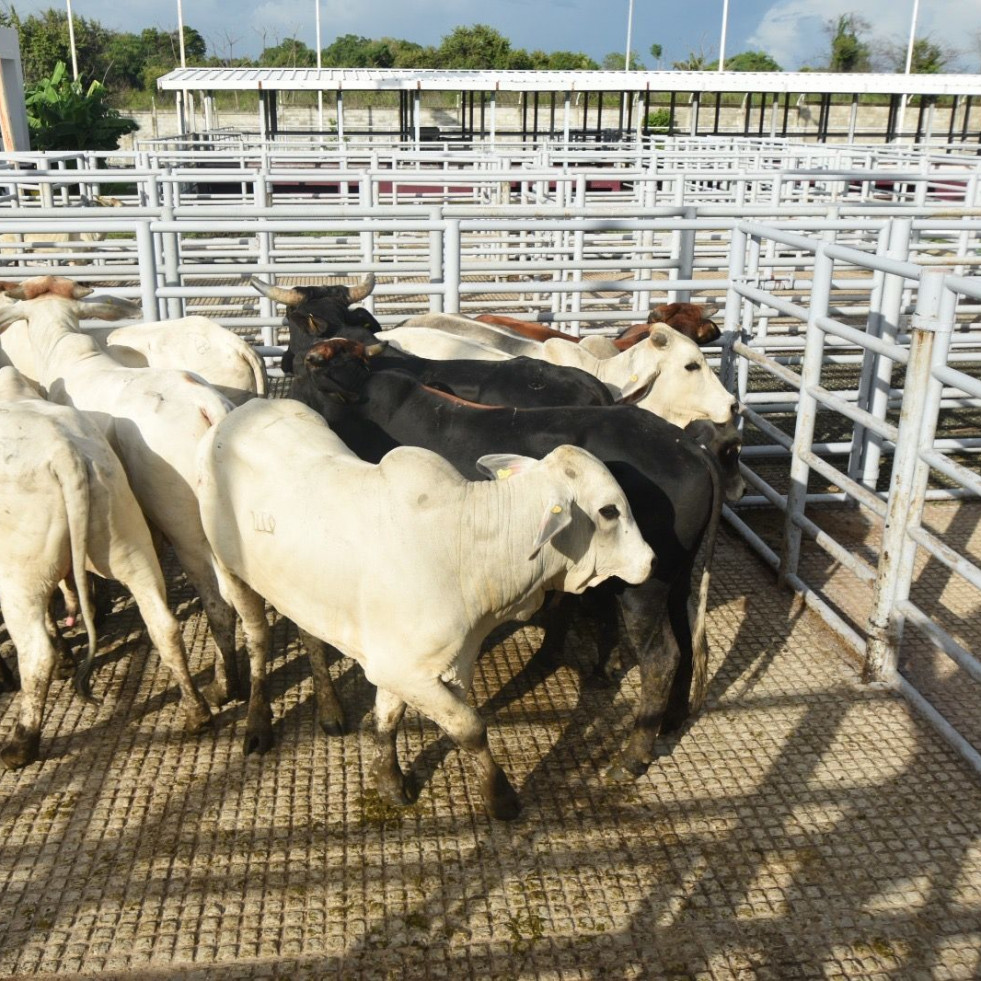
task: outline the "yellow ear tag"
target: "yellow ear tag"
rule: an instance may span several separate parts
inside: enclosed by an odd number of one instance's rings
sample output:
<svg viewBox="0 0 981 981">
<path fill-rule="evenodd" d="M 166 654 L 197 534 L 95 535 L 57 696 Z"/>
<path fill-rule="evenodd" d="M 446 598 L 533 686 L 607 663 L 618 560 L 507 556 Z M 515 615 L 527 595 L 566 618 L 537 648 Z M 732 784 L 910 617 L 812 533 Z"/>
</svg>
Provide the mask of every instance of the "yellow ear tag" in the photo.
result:
<svg viewBox="0 0 981 981">
<path fill-rule="evenodd" d="M 562 513 L 562 507 L 558 505 L 556 505 L 551 509 L 553 514 L 558 514 Z"/>
<path fill-rule="evenodd" d="M 630 376 L 630 380 L 631 382 L 635 382 L 637 381 L 639 377 L 637 374 L 634 374 Z"/>
<path fill-rule="evenodd" d="M 511 468 L 501 468 L 496 471 L 496 479 L 506 479 L 511 476 L 512 472 Z"/>
</svg>

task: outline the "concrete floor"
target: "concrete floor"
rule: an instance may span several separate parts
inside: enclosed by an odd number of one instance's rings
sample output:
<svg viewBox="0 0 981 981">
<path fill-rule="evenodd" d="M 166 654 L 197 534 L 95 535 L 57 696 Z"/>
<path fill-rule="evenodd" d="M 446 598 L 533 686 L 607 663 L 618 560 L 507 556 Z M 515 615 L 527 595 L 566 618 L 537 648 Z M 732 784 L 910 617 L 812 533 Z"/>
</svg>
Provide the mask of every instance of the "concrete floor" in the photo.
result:
<svg viewBox="0 0 981 981">
<path fill-rule="evenodd" d="M 399 751 L 423 785 L 417 804 L 401 810 L 382 804 L 367 779 L 371 741 L 358 731 L 368 718 L 372 690 L 350 661 L 334 667 L 355 732 L 329 740 L 315 728 L 309 673 L 289 624 L 278 622 L 271 673 L 277 743 L 265 758 L 242 758 L 244 703 L 228 705 L 207 735 L 184 734 L 176 689 L 148 646 L 133 608 L 121 598 L 109 622 L 94 684 L 102 706 L 82 706 L 65 682 L 54 684 L 43 734 L 43 762 L 0 779 L 0 978 L 472 978 L 612 979 L 981 978 L 981 781 L 892 691 L 862 687 L 840 643 L 729 531 L 723 529 L 710 598 L 713 679 L 706 711 L 637 782 L 621 786 L 603 777 L 628 732 L 639 683 L 633 667 L 613 689 L 587 685 L 590 643 L 585 628 L 567 665 L 549 673 L 532 661 L 541 634 L 534 626 L 501 635 L 480 662 L 473 696 L 489 723 L 492 747 L 521 793 L 525 812 L 511 825 L 493 822 L 482 813 L 467 763 L 427 720 L 408 715 Z M 210 670 L 210 650 L 196 602 L 177 577 L 172 588 L 197 676 Z M 12 695 L 0 695 L 0 739 L 13 727 Z"/>
</svg>

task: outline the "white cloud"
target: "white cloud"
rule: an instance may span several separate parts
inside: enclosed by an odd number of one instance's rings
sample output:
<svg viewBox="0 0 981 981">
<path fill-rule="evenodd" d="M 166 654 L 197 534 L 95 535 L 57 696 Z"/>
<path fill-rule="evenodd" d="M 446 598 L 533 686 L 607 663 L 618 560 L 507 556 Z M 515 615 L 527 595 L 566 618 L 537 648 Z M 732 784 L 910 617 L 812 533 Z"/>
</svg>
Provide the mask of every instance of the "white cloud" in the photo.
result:
<svg viewBox="0 0 981 981">
<path fill-rule="evenodd" d="M 893 0 L 824 0 L 778 0 L 763 13 L 756 28 L 748 37 L 747 46 L 767 51 L 785 68 L 794 69 L 806 64 L 816 64 L 827 58 L 829 38 L 824 26 L 842 14 L 855 13 L 872 25 L 867 39 L 906 46 L 908 40 L 914 3 L 898 3 Z M 981 31 L 981 7 L 976 0 L 931 0 L 920 5 L 916 29 L 917 37 L 926 36 L 961 53 L 964 69 L 978 71 L 979 50 L 977 36 Z"/>
</svg>

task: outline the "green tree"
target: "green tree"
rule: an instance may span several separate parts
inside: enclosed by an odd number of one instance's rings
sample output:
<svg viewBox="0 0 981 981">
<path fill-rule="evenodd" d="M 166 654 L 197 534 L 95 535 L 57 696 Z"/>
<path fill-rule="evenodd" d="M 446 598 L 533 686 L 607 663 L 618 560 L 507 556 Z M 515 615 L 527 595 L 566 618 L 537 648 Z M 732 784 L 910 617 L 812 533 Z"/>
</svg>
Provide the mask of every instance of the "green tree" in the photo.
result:
<svg viewBox="0 0 981 981">
<path fill-rule="evenodd" d="M 725 60 L 725 70 L 730 71 L 761 72 L 779 72 L 784 69 L 768 54 L 758 51 L 745 51 L 737 54 Z M 717 68 L 718 60 L 705 67 L 711 70 Z"/>
<path fill-rule="evenodd" d="M 496 30 L 486 25 L 477 24 L 471 27 L 457 27 L 448 35 L 443 38 L 436 53 L 440 67 L 451 69 L 504 69 L 508 67 L 512 53 L 510 41 Z"/>
<path fill-rule="evenodd" d="M 547 70 L 595 70 L 599 68 L 598 62 L 582 52 L 556 51 L 547 55 L 545 62 L 541 67 Z"/>
<path fill-rule="evenodd" d="M 949 70 L 959 56 L 958 52 L 933 40 L 930 36 L 914 38 L 910 68 L 911 73 L 939 73 Z M 887 70 L 904 73 L 908 51 L 906 45 L 888 44 L 883 47 L 883 61 Z"/>
<path fill-rule="evenodd" d="M 676 70 L 689 71 L 699 71 L 706 70 L 708 66 L 705 54 L 699 50 L 698 52 L 690 51 L 688 57 L 681 61 L 672 62 L 672 68 Z"/>
<path fill-rule="evenodd" d="M 659 43 L 652 43 L 649 50 L 652 57 L 654 58 L 655 68 L 659 68 L 663 54 L 663 46 Z"/>
<path fill-rule="evenodd" d="M 266 67 L 312 67 L 316 65 L 316 52 L 300 40 L 288 37 L 275 46 L 265 48 L 261 53 L 259 59 L 259 65 Z"/>
<path fill-rule="evenodd" d="M 601 63 L 601 67 L 605 70 L 624 70 L 625 54 L 623 53 L 611 52 L 605 55 Z M 644 70 L 644 66 L 637 56 L 636 52 L 631 51 L 629 57 L 629 70 Z"/>
<path fill-rule="evenodd" d="M 338 67 L 382 68 L 395 66 L 397 56 L 387 40 L 378 41 L 351 34 L 340 36 L 327 48 L 322 53 L 322 62 L 325 66 Z"/>
<path fill-rule="evenodd" d="M 117 150 L 120 137 L 136 130 L 138 126 L 135 120 L 124 117 L 106 102 L 107 91 L 99 81 L 92 81 L 86 89 L 80 79 L 70 80 L 65 62 L 58 62 L 52 74 L 26 90 L 25 97 L 27 115 L 33 149 L 42 151 L 57 150 Z"/>
<path fill-rule="evenodd" d="M 826 23 L 825 30 L 830 36 L 830 51 L 827 70 L 833 72 L 851 73 L 856 72 L 867 72 L 871 70 L 871 50 L 869 44 L 862 38 L 871 28 L 869 22 L 855 13 L 848 13 Z"/>
</svg>

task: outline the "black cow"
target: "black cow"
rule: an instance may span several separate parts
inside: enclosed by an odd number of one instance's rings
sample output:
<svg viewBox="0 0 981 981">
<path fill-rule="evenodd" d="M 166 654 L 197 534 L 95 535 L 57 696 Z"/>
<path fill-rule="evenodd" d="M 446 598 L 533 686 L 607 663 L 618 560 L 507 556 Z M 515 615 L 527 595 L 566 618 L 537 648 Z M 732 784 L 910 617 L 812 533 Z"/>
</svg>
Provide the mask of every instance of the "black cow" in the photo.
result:
<svg viewBox="0 0 981 981">
<path fill-rule="evenodd" d="M 614 400 L 608 388 L 594 376 L 585 371 L 526 357 L 497 362 L 464 359 L 439 361 L 419 357 L 387 347 L 384 356 L 376 355 L 376 368 L 404 370 L 423 383 L 476 403 L 517 406 L 610 405 Z M 374 335 L 381 328 L 369 311 L 349 305 L 365 298 L 373 288 L 374 278 L 369 275 L 360 286 L 303 286 L 286 289 L 268 285 L 253 277 L 250 283 L 264 295 L 286 305 L 286 321 L 290 329 L 289 347 L 280 364 L 285 373 L 295 375 L 290 395 L 303 401 L 313 395 L 305 391 L 305 355 L 317 341 L 337 336 L 360 342 L 367 346 L 388 343 Z"/>
<path fill-rule="evenodd" d="M 362 458 L 375 462 L 396 445 L 419 445 L 441 454 L 472 480 L 479 476 L 473 462 L 484 453 L 511 452 L 540 458 L 562 442 L 584 447 L 604 462 L 624 489 L 642 533 L 655 552 L 657 565 L 649 581 L 635 587 L 614 580 L 590 592 L 616 602 L 641 669 L 641 702 L 635 727 L 621 763 L 626 771 L 638 775 L 652 761 L 656 736 L 679 726 L 703 703 L 708 665 L 704 629 L 707 580 L 704 576 L 694 626 L 689 619 L 688 604 L 699 546 L 706 540 L 705 565 L 709 562 L 723 496 L 736 500 L 744 489 L 738 469 L 738 435 L 733 431 L 715 442 L 711 452 L 702 445 L 708 434 L 698 422 L 692 436 L 645 410 L 630 406 L 578 407 L 523 409 L 476 407 L 429 389 L 398 371 L 371 372 L 363 346 L 337 339 L 316 344 L 306 356 L 310 380 L 332 394 L 307 402 L 323 415 L 334 431 Z M 327 677 L 324 652 L 320 652 L 321 666 L 314 668 L 314 677 Z"/>
<path fill-rule="evenodd" d="M 367 309 L 351 305 L 365 299 L 375 287 L 375 277 L 370 272 L 358 286 L 334 285 L 279 287 L 268 284 L 253 275 L 249 283 L 263 296 L 285 305 L 287 309 L 286 322 L 289 327 L 289 346 L 281 362 L 282 371 L 287 374 L 304 371 L 303 359 L 311 346 L 326 336 L 331 336 L 342 326 L 362 328 L 370 332 L 382 329 L 380 324 Z M 329 334 L 322 333 L 322 324 L 331 325 Z"/>
</svg>

